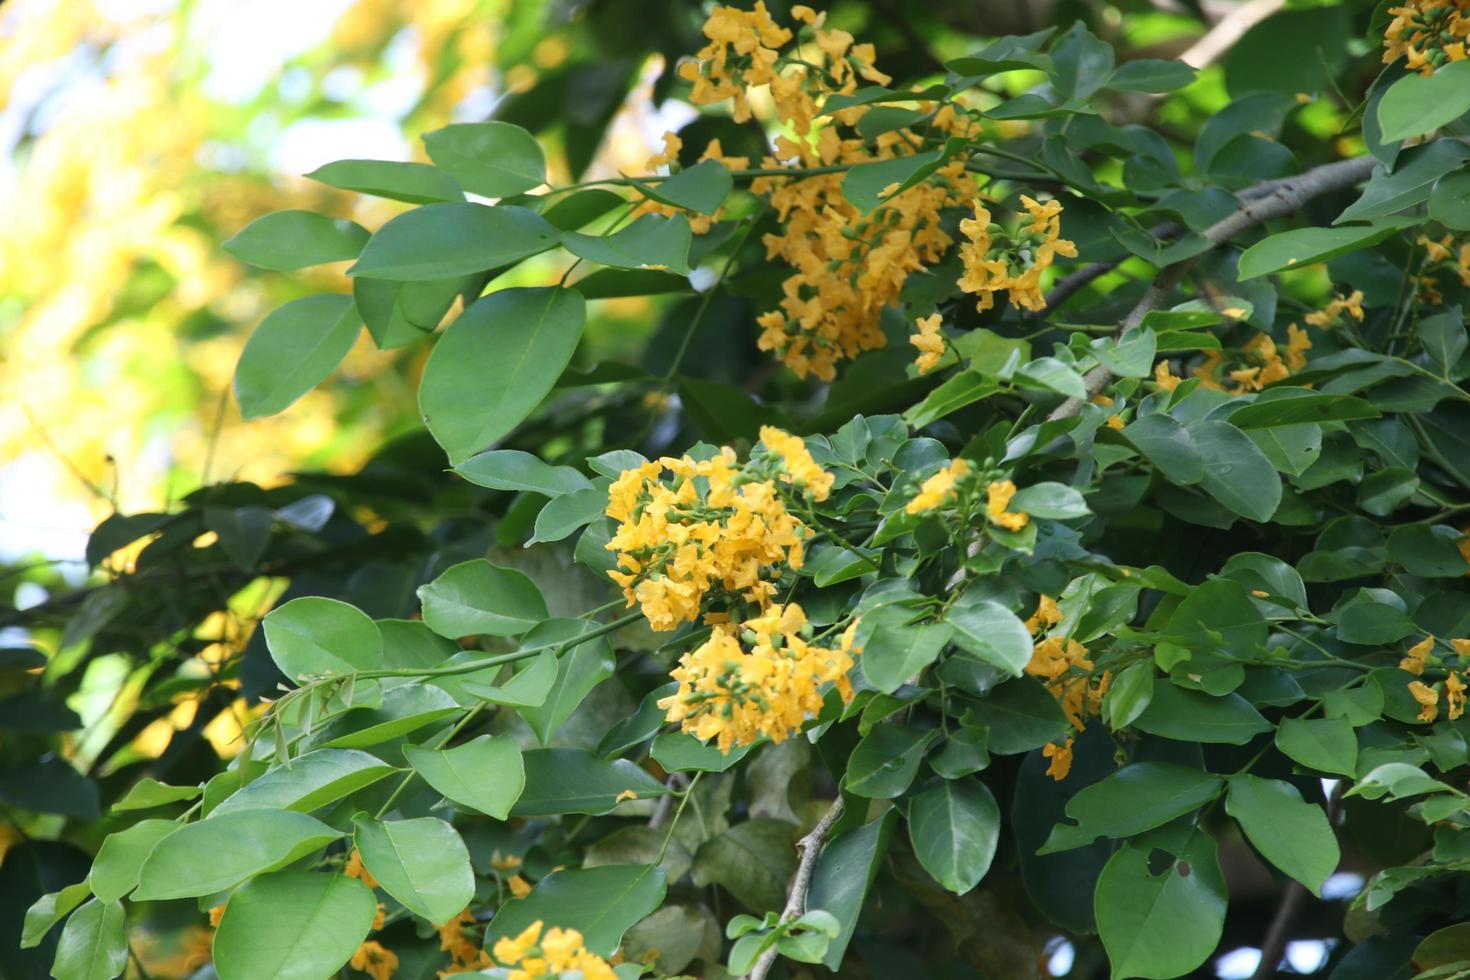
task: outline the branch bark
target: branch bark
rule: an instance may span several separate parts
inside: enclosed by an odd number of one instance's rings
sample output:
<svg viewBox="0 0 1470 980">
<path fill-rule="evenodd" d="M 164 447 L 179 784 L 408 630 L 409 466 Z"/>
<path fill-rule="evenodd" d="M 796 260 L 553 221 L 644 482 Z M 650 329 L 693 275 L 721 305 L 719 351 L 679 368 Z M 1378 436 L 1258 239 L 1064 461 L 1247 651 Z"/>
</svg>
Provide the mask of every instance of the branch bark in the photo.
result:
<svg viewBox="0 0 1470 980">
<path fill-rule="evenodd" d="M 1293 213 L 1313 199 L 1354 185 L 1368 178 L 1377 162 L 1372 156 L 1364 156 L 1319 166 L 1292 178 L 1267 182 L 1269 193 L 1252 195 L 1249 188 L 1239 196 L 1245 199 L 1238 210 L 1205 230 L 1202 234 L 1212 247 L 1228 241 L 1240 233 L 1267 221 Z M 1166 301 L 1197 257 L 1193 256 L 1164 268 L 1120 325 L 1120 335 L 1137 328 L 1147 313 L 1158 308 Z M 1085 402 L 1103 389 L 1115 377 L 1105 367 L 1097 366 L 1084 376 L 1086 399 L 1069 398 L 1048 416 L 1049 421 L 1076 416 Z"/>
<path fill-rule="evenodd" d="M 805 904 L 818 857 L 826 838 L 844 810 L 844 802 L 840 792 L 831 807 L 810 832 L 799 840 L 797 845 L 801 852 L 800 862 L 791 883 L 781 921 L 786 922 L 799 917 L 805 912 Z M 778 955 L 777 948 L 773 944 L 758 959 L 747 976 L 749 980 L 765 980 Z"/>
</svg>

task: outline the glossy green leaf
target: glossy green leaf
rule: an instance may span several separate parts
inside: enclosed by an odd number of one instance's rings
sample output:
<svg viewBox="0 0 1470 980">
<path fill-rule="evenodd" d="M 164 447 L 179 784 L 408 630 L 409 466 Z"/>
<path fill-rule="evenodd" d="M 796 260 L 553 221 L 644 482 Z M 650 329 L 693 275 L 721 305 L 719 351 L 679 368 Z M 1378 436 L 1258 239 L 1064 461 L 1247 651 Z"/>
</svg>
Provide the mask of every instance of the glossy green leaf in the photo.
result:
<svg viewBox="0 0 1470 980">
<path fill-rule="evenodd" d="M 431 787 L 454 803 L 502 820 L 507 819 L 511 808 L 519 798 L 525 783 L 525 771 L 520 749 L 509 736 L 481 735 L 459 746 L 443 750 L 407 745 L 402 749 L 409 762 Z"/>
<path fill-rule="evenodd" d="M 541 744 L 546 745 L 596 685 L 612 676 L 615 660 L 611 643 L 606 637 L 598 637 L 560 649 L 557 658 L 557 674 L 547 697 L 540 705 L 521 707 L 520 714 L 530 725 Z M 583 634 L 595 628 L 597 624 L 589 620 L 551 619 L 540 623 L 524 637 L 524 646 L 531 647 L 554 643 L 570 643 Z"/>
<path fill-rule="evenodd" d="M 1037 518 L 1065 520 L 1087 516 L 1091 513 L 1081 493 L 1073 487 L 1060 483 L 1047 481 L 1030 485 L 1019 490 L 1012 499 L 1009 509 L 1016 512 L 1022 512 Z"/>
<path fill-rule="evenodd" d="M 354 222 L 335 219 L 307 210 L 284 210 L 258 217 L 220 247 L 240 260 L 254 266 L 277 271 L 290 271 L 313 265 L 357 258 L 369 238 L 368 232 Z"/>
<path fill-rule="evenodd" d="M 690 271 L 688 262 L 692 238 L 689 220 L 677 212 L 674 216 L 644 215 L 629 225 L 610 234 L 600 236 L 570 232 L 563 234 L 563 246 L 573 254 L 583 259 L 616 268 L 631 269 L 657 268 L 679 275 L 687 275 Z"/>
<path fill-rule="evenodd" d="M 1304 885 L 1315 895 L 1320 895 L 1322 884 L 1338 867 L 1340 852 L 1335 835 L 1321 806 L 1304 802 L 1296 787 L 1284 781 L 1241 774 L 1231 777 L 1225 805 L 1226 812 L 1237 820 L 1250 842 L 1275 866 Z"/>
<path fill-rule="evenodd" d="M 1106 83 L 1107 88 L 1123 91 L 1150 92 L 1169 92 L 1188 86 L 1195 80 L 1196 72 L 1191 66 L 1175 60 L 1141 58 L 1125 62 L 1116 69 Z"/>
<path fill-rule="evenodd" d="M 1341 718 L 1308 719 L 1286 718 L 1280 724 L 1275 739 L 1276 747 L 1284 754 L 1296 762 L 1310 769 L 1352 777 L 1356 775 L 1356 763 L 1358 752 L 1357 740 L 1352 724 Z"/>
<path fill-rule="evenodd" d="M 1123 437 L 1131 444 L 1171 482 L 1182 485 L 1198 483 L 1204 477 L 1204 461 L 1187 428 L 1169 416 L 1160 413 L 1141 417 L 1126 425 L 1122 432 Z"/>
<path fill-rule="evenodd" d="M 715 214 L 733 188 L 733 179 L 727 169 L 719 161 L 707 160 L 696 164 L 660 181 L 635 181 L 636 186 L 646 196 L 661 203 L 707 215 Z"/>
<path fill-rule="evenodd" d="M 545 155 L 537 140 L 523 128 L 506 122 L 488 122 L 455 124 L 424 134 L 424 143 L 429 156 L 439 168 L 451 175 L 469 192 L 491 198 L 507 197 L 531 190 L 545 182 Z"/>
<path fill-rule="evenodd" d="M 1034 678 L 1022 677 L 997 686 L 984 698 L 975 717 L 989 728 L 988 748 L 995 754 L 1007 755 L 1030 751 L 1058 738 L 1068 730 L 1068 722 L 1056 700 L 1046 688 Z"/>
<path fill-rule="evenodd" d="M 491 207 L 467 202 L 427 204 L 393 218 L 375 232 L 347 274 L 398 281 L 442 280 L 507 266 L 555 246 L 560 238 L 555 228 L 531 210 L 505 205 Z"/>
<path fill-rule="evenodd" d="M 1445 125 L 1470 110 L 1470 63 L 1459 61 L 1444 64 L 1427 76 L 1412 72 L 1399 79 L 1388 88 L 1378 105 L 1378 116 L 1382 129 L 1382 140 L 1390 142 L 1425 133 Z"/>
<path fill-rule="evenodd" d="M 348 159 L 335 161 L 304 175 L 310 179 L 344 190 L 415 204 L 463 201 L 463 192 L 459 184 L 452 176 L 429 164 L 410 162 Z"/>
<path fill-rule="evenodd" d="M 372 890 L 358 880 L 341 875 L 304 871 L 286 871 L 256 878 L 231 895 L 214 938 L 213 961 L 220 980 L 320 980 L 333 975 L 346 964 L 370 930 L 378 907 Z"/>
<path fill-rule="evenodd" d="M 545 602 L 535 584 L 523 573 L 493 565 L 485 559 L 474 559 L 451 567 L 433 581 L 419 588 L 418 595 L 423 605 L 424 620 L 436 633 L 451 639 L 478 634 L 501 636 L 524 634 L 548 617 Z"/>
<path fill-rule="evenodd" d="M 569 466 L 553 466 L 544 462 L 538 456 L 519 450 L 490 450 L 470 457 L 455 467 L 455 471 L 469 481 L 478 485 L 500 490 L 533 492 L 553 497 L 588 489 L 593 485 L 582 473 Z"/>
<path fill-rule="evenodd" d="M 1076 824 L 1058 824 L 1039 853 L 1048 854 L 1084 846 L 1100 837 L 1127 838 L 1161 826 L 1214 800 L 1223 785 L 1220 777 L 1197 769 L 1161 762 L 1140 762 L 1132 764 L 1081 790 L 1066 804 L 1066 813 Z"/>
<path fill-rule="evenodd" d="M 627 929 L 657 908 L 665 897 L 666 881 L 663 870 L 651 865 L 608 865 L 594 868 L 554 871 L 543 878 L 526 898 L 510 902 L 503 906 L 487 928 L 486 943 L 489 947 L 501 936 L 515 936 L 535 921 L 554 922 L 563 928 L 581 931 L 586 948 L 602 956 L 610 956 L 617 949 Z"/>
<path fill-rule="evenodd" d="M 1019 676 L 1030 659 L 1032 652 L 1032 639 L 1021 620 L 1002 605 L 988 600 L 966 602 L 962 600 L 947 614 L 945 621 L 953 630 L 952 640 L 956 646 L 975 657 L 1014 676 Z"/>
<path fill-rule="evenodd" d="M 343 836 L 340 832 L 301 812 L 272 809 L 251 809 L 211 817 L 188 824 L 158 842 L 142 866 L 139 885 L 135 897 L 139 901 L 202 896 L 228 889 L 260 873 L 277 870 Z"/>
<path fill-rule="evenodd" d="M 843 783 L 845 791 L 871 798 L 893 798 L 901 795 L 913 780 L 927 748 L 940 733 L 936 730 L 924 731 L 901 725 L 877 725 L 858 744 L 851 756 Z"/>
<path fill-rule="evenodd" d="M 310 675 L 356 672 L 382 666 L 382 639 L 377 626 L 370 617 L 347 603 L 323 597 L 301 597 L 290 601 L 267 614 L 263 621 L 266 641 L 275 663 L 288 678 L 297 680 Z"/>
<path fill-rule="evenodd" d="M 141 867 L 157 843 L 177 830 L 180 825 L 172 820 L 153 819 L 140 821 L 127 829 L 108 834 L 95 856 L 87 881 L 94 896 L 103 903 L 115 902 L 126 896 L 137 884 Z"/>
<path fill-rule="evenodd" d="M 312 296 L 292 301 L 269 314 L 250 335 L 234 373 L 234 391 L 244 418 L 252 419 L 281 412 L 327 378 L 335 370 L 352 347 L 362 323 L 350 296 L 332 294 Z"/>
<path fill-rule="evenodd" d="M 1143 732 L 1174 740 L 1244 745 L 1258 735 L 1271 730 L 1272 726 L 1251 704 L 1238 694 L 1233 693 L 1218 697 L 1168 684 L 1159 684 L 1149 705 L 1132 724 Z"/>
<path fill-rule="evenodd" d="M 931 150 L 871 163 L 860 163 L 850 168 L 842 179 L 843 195 L 854 205 L 864 212 L 871 211 L 888 197 L 936 170 L 944 158 L 943 150 Z"/>
<path fill-rule="evenodd" d="M 554 748 L 529 750 L 524 753 L 525 787 L 511 813 L 516 816 L 539 816 L 572 813 L 602 814 L 610 811 L 621 801 L 617 798 L 630 791 L 639 799 L 665 794 L 665 786 L 642 769 L 625 759 L 603 760 L 584 750 Z"/>
<path fill-rule="evenodd" d="M 136 783 L 119 799 L 111 805 L 113 813 L 153 808 L 177 802 L 191 800 L 199 796 L 202 790 L 199 786 L 175 786 L 162 783 L 150 777 L 145 777 Z"/>
<path fill-rule="evenodd" d="M 554 287 L 504 289 L 478 300 L 455 321 L 437 343 L 425 368 L 419 391 L 419 407 L 428 428 L 456 466 L 505 436 L 529 416 L 554 386 L 578 344 L 586 317 L 585 301 L 577 290 Z"/>
<path fill-rule="evenodd" d="M 210 813 L 215 815 L 261 807 L 309 812 L 333 802 L 374 783 L 395 771 L 394 767 L 365 752 L 336 748 L 318 748 L 293 758 L 288 766 L 278 765 L 222 801 Z M 354 721 L 366 711 L 352 714 Z"/>
<path fill-rule="evenodd" d="M 693 883 L 701 888 L 715 883 L 723 886 L 748 909 L 758 913 L 782 906 L 791 874 L 796 870 L 797 856 L 793 844 L 798 831 L 795 826 L 782 820 L 755 818 L 743 822 L 703 843 L 695 853 L 691 870 Z"/>
<path fill-rule="evenodd" d="M 93 898 L 71 915 L 62 931 L 51 973 L 56 980 L 109 980 L 122 974 L 128 960 L 128 946 L 125 927 L 126 913 L 119 901 L 103 901 Z"/>
<path fill-rule="evenodd" d="M 814 869 L 806 905 L 806 909 L 824 911 L 837 918 L 841 931 L 830 943 L 821 962 L 830 970 L 837 970 L 855 931 L 859 915 L 888 849 L 897 820 L 897 809 L 889 809 L 871 822 L 833 837 L 822 850 Z"/>
<path fill-rule="evenodd" d="M 1247 249 L 1240 257 L 1238 277 L 1242 281 L 1327 260 L 1346 253 L 1373 245 L 1396 232 L 1415 223 L 1417 219 L 1410 217 L 1386 217 L 1360 224 L 1342 225 L 1330 228 L 1314 227 L 1295 229 L 1271 235 Z"/>
<path fill-rule="evenodd" d="M 907 679 L 935 661 L 952 636 L 952 627 L 946 624 L 928 624 L 916 627 L 904 627 L 880 623 L 873 631 L 864 645 L 861 660 L 863 674 L 880 692 L 891 693 L 899 688 Z"/>
<path fill-rule="evenodd" d="M 324 746 L 343 749 L 359 749 L 379 744 L 410 734 L 436 722 L 462 712 L 461 708 L 451 695 L 440 687 L 422 683 L 413 683 L 387 689 L 378 706 L 354 711 L 328 728 L 322 742 Z"/>
<path fill-rule="evenodd" d="M 384 821 L 359 813 L 354 819 L 354 843 L 367 870 L 386 892 L 416 915 L 437 926 L 456 918 L 474 899 L 475 881 L 468 850 L 458 832 L 448 822 L 432 817 Z"/>
<path fill-rule="evenodd" d="M 915 796 L 908 809 L 909 832 L 915 854 L 927 871 L 945 888 L 957 894 L 964 894 L 976 886 L 988 871 L 995 854 L 1000 834 L 1001 818 L 999 808 L 989 789 L 976 779 L 937 781 Z"/>
<path fill-rule="evenodd" d="M 92 896 L 90 885 L 85 880 L 41 896 L 26 910 L 19 948 L 26 949 L 37 947 L 54 926 L 80 904 Z"/>
<path fill-rule="evenodd" d="M 1270 519 L 1280 504 L 1282 495 L 1281 482 L 1273 465 L 1245 433 L 1230 423 L 1221 421 L 1200 421 L 1188 426 L 1189 434 L 1200 454 L 1204 469 L 1199 485 L 1214 499 L 1233 512 L 1249 519 L 1263 522 Z"/>
<path fill-rule="evenodd" d="M 1462 171 L 1445 175 L 1438 180 L 1431 191 L 1428 204 L 1430 216 L 1450 228 L 1458 230 L 1470 230 L 1470 174 Z"/>
<path fill-rule="evenodd" d="M 527 542 L 527 546 L 538 543 L 560 541 L 603 516 L 608 504 L 608 498 L 605 489 L 588 488 L 564 494 L 553 499 L 538 513 L 532 536 Z"/>
</svg>

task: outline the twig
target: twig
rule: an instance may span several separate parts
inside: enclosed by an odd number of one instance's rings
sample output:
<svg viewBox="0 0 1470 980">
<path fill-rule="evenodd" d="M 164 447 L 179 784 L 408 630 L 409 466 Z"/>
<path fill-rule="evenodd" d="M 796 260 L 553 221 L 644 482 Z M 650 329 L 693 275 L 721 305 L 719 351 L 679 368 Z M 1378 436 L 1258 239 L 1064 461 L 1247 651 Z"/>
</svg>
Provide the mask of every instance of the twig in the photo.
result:
<svg viewBox="0 0 1470 980">
<path fill-rule="evenodd" d="M 781 921 L 786 922 L 800 917 L 805 911 L 805 904 L 818 857 L 827 836 L 844 811 L 843 799 L 840 792 L 831 807 L 810 832 L 798 841 L 797 846 L 801 851 L 800 862 L 791 883 Z M 747 976 L 751 980 L 765 980 L 778 955 L 777 949 L 774 944 L 760 956 Z"/>
<path fill-rule="evenodd" d="M 1377 164 L 1376 158 L 1367 155 L 1316 167 L 1290 179 L 1273 181 L 1270 192 L 1244 201 L 1238 210 L 1205 230 L 1202 235 L 1212 246 L 1222 244 L 1242 232 L 1267 221 L 1292 213 L 1319 196 L 1349 187 L 1366 179 Z M 1118 332 L 1124 334 L 1138 327 L 1148 312 L 1158 308 L 1167 299 L 1197 256 L 1193 256 L 1163 268 L 1143 297 L 1123 321 Z M 1078 415 L 1083 403 L 1101 391 L 1115 376 L 1100 364 L 1084 376 L 1086 399 L 1069 398 L 1050 414 L 1049 421 Z"/>
<path fill-rule="evenodd" d="M 666 782 L 666 786 L 670 792 L 660 797 L 650 818 L 648 825 L 650 829 L 656 830 L 662 827 L 672 813 L 676 799 L 681 799 L 680 794 L 687 788 L 683 774 L 676 772 L 670 774 Z"/>
<path fill-rule="evenodd" d="M 1196 69 L 1202 69 L 1212 64 L 1232 47 L 1251 27 L 1278 12 L 1285 6 L 1285 0 L 1251 0 L 1236 6 L 1188 49 L 1179 56 L 1179 60 Z"/>
</svg>

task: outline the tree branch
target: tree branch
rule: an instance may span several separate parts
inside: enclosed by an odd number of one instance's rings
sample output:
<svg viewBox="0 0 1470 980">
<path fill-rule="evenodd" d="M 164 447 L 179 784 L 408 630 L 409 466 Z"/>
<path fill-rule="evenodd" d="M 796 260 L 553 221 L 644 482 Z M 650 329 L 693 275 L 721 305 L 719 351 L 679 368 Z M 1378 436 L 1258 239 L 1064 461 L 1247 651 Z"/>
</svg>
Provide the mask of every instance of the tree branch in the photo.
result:
<svg viewBox="0 0 1470 980">
<path fill-rule="evenodd" d="M 781 918 L 783 923 L 800 917 L 805 911 L 805 904 L 818 857 L 827 836 L 844 811 L 843 796 L 839 793 L 831 807 L 810 832 L 798 841 L 797 846 L 801 851 L 799 866 L 792 880 Z M 774 944 L 760 956 L 747 976 L 751 980 L 765 980 L 779 953 Z"/>
<path fill-rule="evenodd" d="M 1239 195 L 1246 198 L 1238 210 L 1205 230 L 1201 235 L 1213 246 L 1220 245 L 1242 232 L 1265 222 L 1294 212 L 1317 197 L 1349 187 L 1368 178 L 1378 161 L 1367 155 L 1316 167 L 1292 178 L 1267 182 L 1269 193 L 1251 195 L 1248 190 Z M 1121 323 L 1119 334 L 1124 334 L 1138 327 L 1148 312 L 1158 308 L 1167 300 L 1197 256 L 1193 256 L 1162 269 L 1142 298 Z M 1069 398 L 1048 416 L 1049 421 L 1075 416 L 1080 412 L 1082 404 L 1099 392 L 1115 378 L 1111 372 L 1099 364 L 1084 376 L 1086 399 Z"/>
</svg>

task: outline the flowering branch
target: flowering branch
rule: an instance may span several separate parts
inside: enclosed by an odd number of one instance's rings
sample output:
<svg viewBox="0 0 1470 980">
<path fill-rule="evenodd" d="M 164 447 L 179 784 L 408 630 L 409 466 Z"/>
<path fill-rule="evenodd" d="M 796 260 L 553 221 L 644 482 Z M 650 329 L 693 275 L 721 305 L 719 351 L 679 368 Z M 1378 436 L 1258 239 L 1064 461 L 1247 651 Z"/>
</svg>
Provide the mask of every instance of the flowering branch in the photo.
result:
<svg viewBox="0 0 1470 980">
<path fill-rule="evenodd" d="M 1294 212 L 1317 197 L 1352 186 L 1366 179 L 1378 163 L 1374 157 L 1365 155 L 1316 167 L 1294 178 L 1269 182 L 1272 186 L 1269 193 L 1246 200 L 1237 211 L 1206 229 L 1201 235 L 1213 246 L 1223 244 L 1242 232 L 1265 222 Z M 1125 334 L 1139 326 L 1147 313 L 1161 306 L 1177 286 L 1197 256 L 1192 256 L 1164 268 L 1120 326 L 1119 334 Z M 1048 421 L 1077 416 L 1083 403 L 1101 391 L 1115 376 L 1100 364 L 1085 375 L 1086 399 L 1068 398 L 1048 418 Z"/>
<path fill-rule="evenodd" d="M 818 857 L 827 836 L 844 811 L 843 796 L 839 793 L 832 805 L 810 832 L 798 841 L 797 846 L 801 851 L 799 866 L 792 880 L 787 900 L 782 913 L 781 922 L 789 922 L 805 914 L 805 904 Z M 777 947 L 773 944 L 759 958 L 747 976 L 750 980 L 765 980 L 778 955 Z"/>
</svg>

